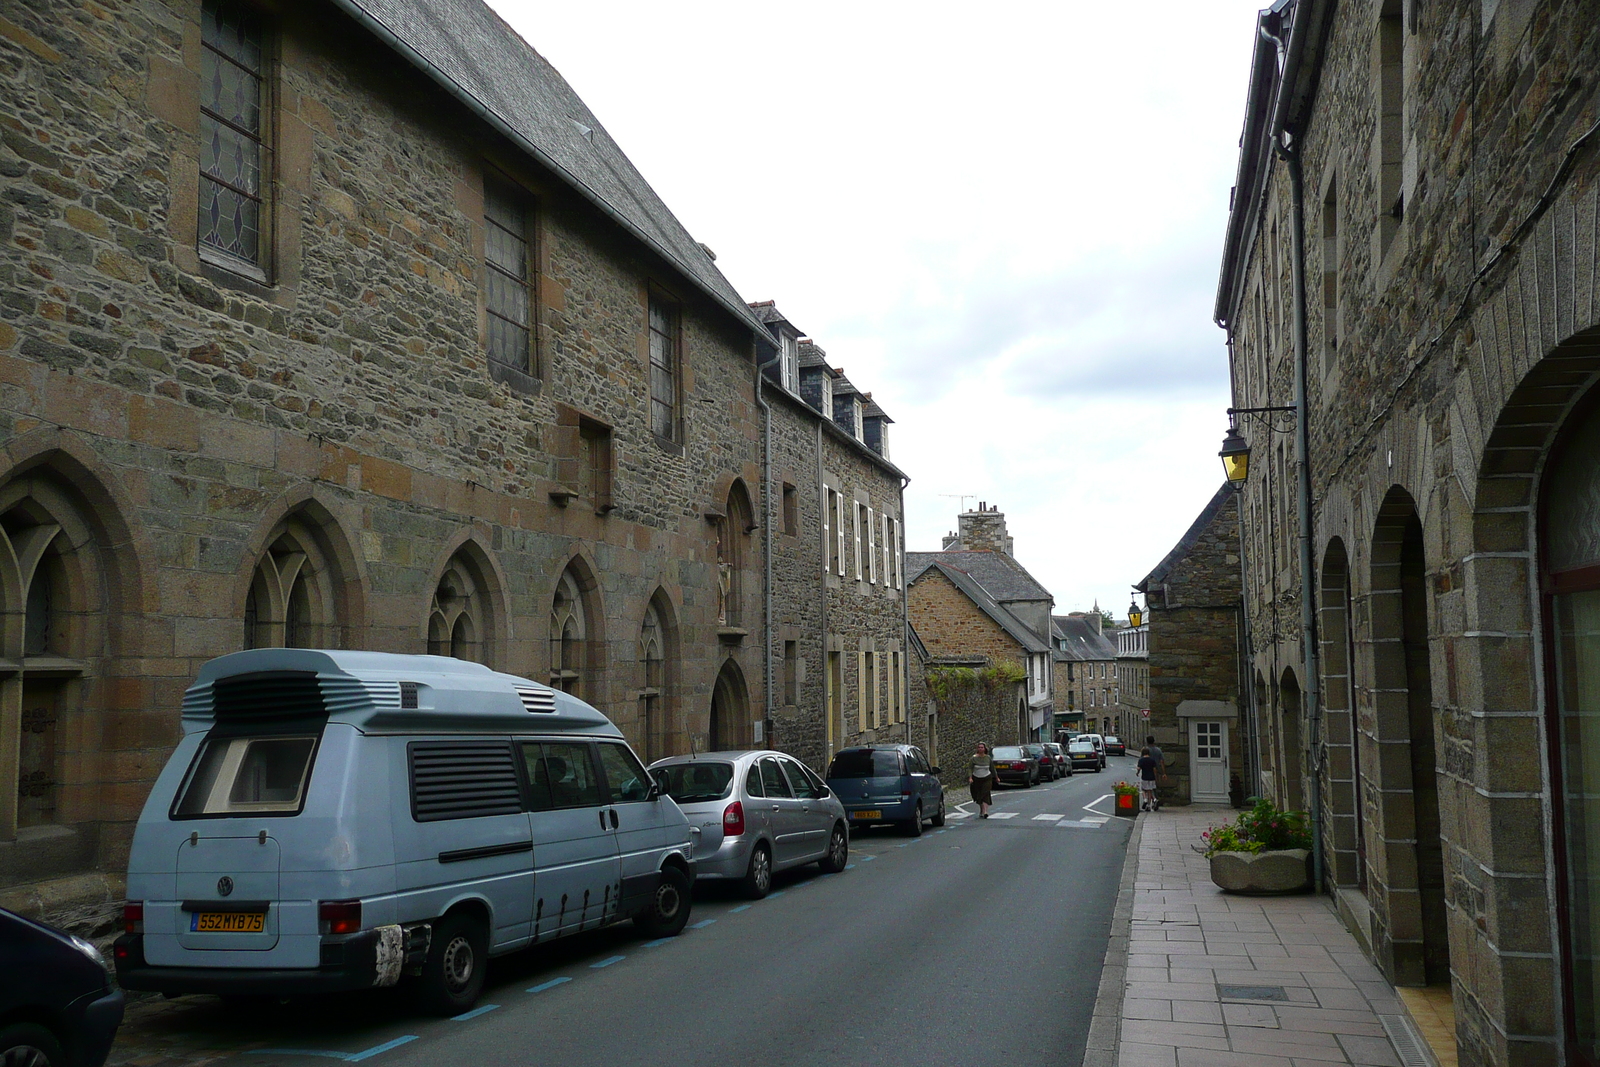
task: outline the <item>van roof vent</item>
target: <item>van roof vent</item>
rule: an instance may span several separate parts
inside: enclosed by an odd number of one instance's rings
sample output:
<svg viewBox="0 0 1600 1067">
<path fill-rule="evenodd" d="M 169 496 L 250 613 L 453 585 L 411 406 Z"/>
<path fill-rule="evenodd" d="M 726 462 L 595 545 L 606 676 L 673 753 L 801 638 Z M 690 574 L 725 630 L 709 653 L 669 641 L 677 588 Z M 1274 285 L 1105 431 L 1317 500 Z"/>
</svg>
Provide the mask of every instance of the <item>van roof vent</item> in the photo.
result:
<svg viewBox="0 0 1600 1067">
<path fill-rule="evenodd" d="M 400 709 L 418 709 L 418 682 L 402 681 L 399 683 Z"/>
<path fill-rule="evenodd" d="M 526 711 L 533 713 L 553 714 L 556 710 L 553 690 L 517 686 L 516 691 Z"/>
</svg>

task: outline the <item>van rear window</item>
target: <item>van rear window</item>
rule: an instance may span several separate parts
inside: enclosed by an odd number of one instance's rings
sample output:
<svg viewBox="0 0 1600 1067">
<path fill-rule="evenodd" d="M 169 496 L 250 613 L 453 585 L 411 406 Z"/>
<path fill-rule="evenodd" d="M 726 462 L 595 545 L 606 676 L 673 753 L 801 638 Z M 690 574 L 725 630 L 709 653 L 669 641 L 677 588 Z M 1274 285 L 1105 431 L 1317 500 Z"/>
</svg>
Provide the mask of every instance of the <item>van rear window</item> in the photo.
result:
<svg viewBox="0 0 1600 1067">
<path fill-rule="evenodd" d="M 854 749 L 840 752 L 834 758 L 827 772 L 827 778 L 834 779 L 897 777 L 902 774 L 899 752 L 891 750 Z"/>
<path fill-rule="evenodd" d="M 178 817 L 277 814 L 295 814 L 300 811 L 317 740 L 316 736 L 216 737 L 206 741 L 172 814 Z"/>
</svg>

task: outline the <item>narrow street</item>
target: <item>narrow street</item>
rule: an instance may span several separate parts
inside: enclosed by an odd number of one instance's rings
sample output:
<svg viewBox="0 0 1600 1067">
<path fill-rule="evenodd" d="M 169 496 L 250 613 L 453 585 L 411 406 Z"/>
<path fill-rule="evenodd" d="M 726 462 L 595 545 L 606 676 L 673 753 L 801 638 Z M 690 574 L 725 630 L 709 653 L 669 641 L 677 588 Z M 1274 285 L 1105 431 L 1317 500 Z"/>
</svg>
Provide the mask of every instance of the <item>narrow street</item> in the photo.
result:
<svg viewBox="0 0 1600 1067">
<path fill-rule="evenodd" d="M 449 1063 L 606 1065 L 651 1060 L 681 1064 L 874 1065 L 890 1062 L 1079 1062 L 1083 1052 L 1131 823 L 1108 816 L 1110 783 L 1132 775 L 1132 759 L 1112 759 L 1109 769 L 1031 788 L 999 790 L 993 819 L 956 818 L 913 839 L 885 827 L 856 834 L 851 865 L 842 875 L 819 876 L 813 866 L 779 876 L 770 897 L 753 903 L 722 887 L 701 884 L 689 929 L 676 939 L 646 943 L 626 924 L 496 960 L 480 1007 L 458 1019 L 429 1019 L 410 1014 L 403 999 L 383 992 L 246 1009 L 205 996 L 133 1007 L 109 1062 L 115 1065 L 294 1067 L 331 1059 L 403 1067 Z"/>
</svg>

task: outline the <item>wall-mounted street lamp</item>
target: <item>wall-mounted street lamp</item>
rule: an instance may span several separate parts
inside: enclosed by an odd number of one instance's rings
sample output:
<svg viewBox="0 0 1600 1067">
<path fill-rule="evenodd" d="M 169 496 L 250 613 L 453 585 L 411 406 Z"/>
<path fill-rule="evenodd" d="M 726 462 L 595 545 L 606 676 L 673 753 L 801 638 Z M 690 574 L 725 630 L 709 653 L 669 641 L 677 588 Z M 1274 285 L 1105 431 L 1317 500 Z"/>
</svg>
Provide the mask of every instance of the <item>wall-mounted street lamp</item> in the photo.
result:
<svg viewBox="0 0 1600 1067">
<path fill-rule="evenodd" d="M 1273 416 L 1283 414 L 1294 416 L 1297 408 L 1290 406 L 1275 407 L 1228 408 L 1229 429 L 1218 455 L 1222 460 L 1227 480 L 1236 489 L 1242 489 L 1248 478 L 1250 447 L 1239 431 L 1239 416 L 1263 416 L 1262 420 L 1269 430 L 1287 432 L 1295 428 L 1295 423 L 1292 417 L 1289 426 L 1281 428 L 1274 424 Z"/>
<path fill-rule="evenodd" d="M 1143 613 L 1138 607 L 1136 603 L 1131 601 L 1128 611 L 1129 625 L 1133 628 L 1137 628 L 1142 624 L 1143 618 Z"/>
</svg>

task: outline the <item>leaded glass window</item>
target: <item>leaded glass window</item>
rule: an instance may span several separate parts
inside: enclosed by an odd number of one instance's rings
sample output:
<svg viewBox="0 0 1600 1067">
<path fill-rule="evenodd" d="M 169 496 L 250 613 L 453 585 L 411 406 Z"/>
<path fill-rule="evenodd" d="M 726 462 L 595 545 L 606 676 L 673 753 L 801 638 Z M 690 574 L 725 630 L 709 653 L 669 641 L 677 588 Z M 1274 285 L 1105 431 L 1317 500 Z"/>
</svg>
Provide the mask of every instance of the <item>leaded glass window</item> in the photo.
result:
<svg viewBox="0 0 1600 1067">
<path fill-rule="evenodd" d="M 529 239 L 529 214 L 526 199 L 504 183 L 492 180 L 485 183 L 485 252 L 487 283 L 488 357 L 498 363 L 525 372 L 530 372 L 533 330 Z"/>
<path fill-rule="evenodd" d="M 676 441 L 677 410 L 678 346 L 677 310 L 660 297 L 652 295 L 649 300 L 651 423 L 654 433 L 663 438 Z"/>
<path fill-rule="evenodd" d="M 258 268 L 262 262 L 266 149 L 264 130 L 265 59 L 261 21 L 240 4 L 207 0 L 202 6 L 202 50 L 200 195 L 198 229 L 200 243 Z"/>
</svg>

